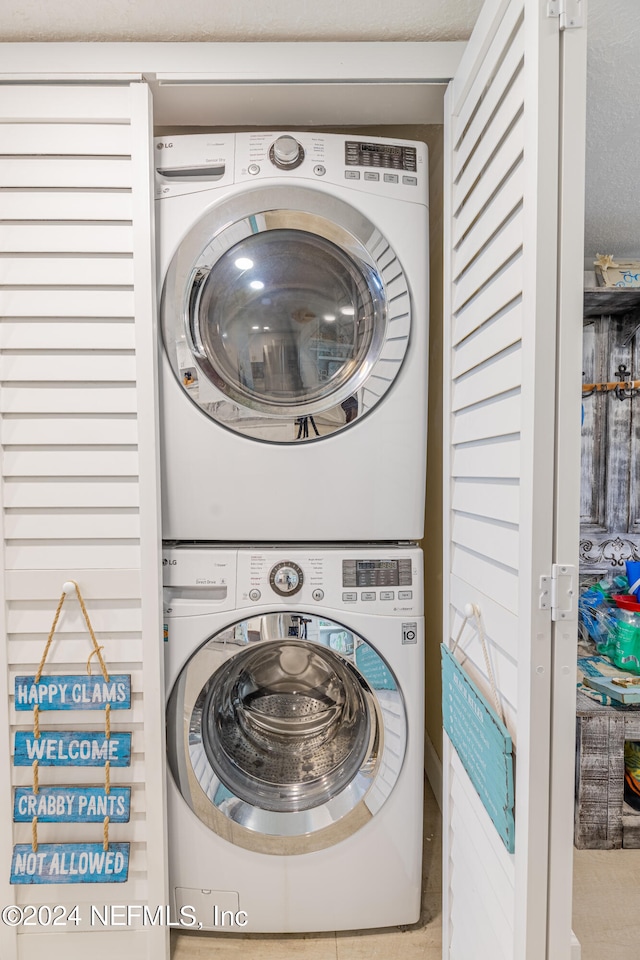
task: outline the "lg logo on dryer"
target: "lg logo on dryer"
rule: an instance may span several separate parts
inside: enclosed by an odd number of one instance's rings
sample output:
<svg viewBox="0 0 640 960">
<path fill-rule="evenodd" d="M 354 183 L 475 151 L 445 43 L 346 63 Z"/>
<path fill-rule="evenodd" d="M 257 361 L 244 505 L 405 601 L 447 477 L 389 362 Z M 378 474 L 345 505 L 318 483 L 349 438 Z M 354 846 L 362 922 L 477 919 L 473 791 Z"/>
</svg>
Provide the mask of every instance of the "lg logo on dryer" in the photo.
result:
<svg viewBox="0 0 640 960">
<path fill-rule="evenodd" d="M 167 143 L 159 142 L 156 147 L 156 149 L 161 150 L 165 148 L 171 148 L 175 145 L 172 143 Z"/>
</svg>

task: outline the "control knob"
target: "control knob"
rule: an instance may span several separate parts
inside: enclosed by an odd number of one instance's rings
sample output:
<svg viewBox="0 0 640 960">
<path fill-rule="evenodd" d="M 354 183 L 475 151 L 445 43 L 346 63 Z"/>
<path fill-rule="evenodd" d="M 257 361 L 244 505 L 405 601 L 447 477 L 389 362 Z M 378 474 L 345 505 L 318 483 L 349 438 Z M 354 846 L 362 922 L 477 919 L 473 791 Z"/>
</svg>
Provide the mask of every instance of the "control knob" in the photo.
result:
<svg viewBox="0 0 640 960">
<path fill-rule="evenodd" d="M 275 592 L 282 596 L 290 596 L 298 592 L 302 587 L 304 579 L 303 570 L 296 564 L 289 561 L 284 561 L 275 565 L 270 572 L 269 581 L 272 588 Z"/>
<path fill-rule="evenodd" d="M 301 144 L 291 136 L 285 135 L 277 138 L 271 146 L 269 153 L 269 157 L 272 163 L 282 169 L 294 169 L 302 163 L 305 155 L 304 150 Z"/>
</svg>

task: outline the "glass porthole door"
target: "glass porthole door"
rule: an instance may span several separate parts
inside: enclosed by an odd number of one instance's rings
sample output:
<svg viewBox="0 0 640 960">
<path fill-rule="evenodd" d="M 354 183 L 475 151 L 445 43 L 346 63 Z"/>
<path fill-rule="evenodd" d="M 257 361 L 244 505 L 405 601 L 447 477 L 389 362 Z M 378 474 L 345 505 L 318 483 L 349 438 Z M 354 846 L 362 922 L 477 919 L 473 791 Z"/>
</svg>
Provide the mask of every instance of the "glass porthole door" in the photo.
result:
<svg viewBox="0 0 640 960">
<path fill-rule="evenodd" d="M 209 638 L 187 663 L 173 689 L 168 704 L 168 755 L 170 768 L 185 800 L 204 823 L 223 837 L 249 849 L 285 854 L 305 852 L 334 844 L 369 822 L 391 791 L 401 770 L 406 742 L 406 719 L 401 695 L 391 669 L 367 641 L 338 623 L 307 614 L 277 613 L 244 620 Z"/>
<path fill-rule="evenodd" d="M 382 398 L 399 372 L 409 339 L 410 297 L 404 274 L 387 242 L 371 223 L 342 201 L 300 187 L 250 191 L 219 204 L 198 222 L 176 252 L 165 279 L 161 308 L 164 345 L 175 375 L 191 399 L 208 417 L 245 436 L 275 442 L 296 442 L 321 438 L 354 423 Z"/>
</svg>

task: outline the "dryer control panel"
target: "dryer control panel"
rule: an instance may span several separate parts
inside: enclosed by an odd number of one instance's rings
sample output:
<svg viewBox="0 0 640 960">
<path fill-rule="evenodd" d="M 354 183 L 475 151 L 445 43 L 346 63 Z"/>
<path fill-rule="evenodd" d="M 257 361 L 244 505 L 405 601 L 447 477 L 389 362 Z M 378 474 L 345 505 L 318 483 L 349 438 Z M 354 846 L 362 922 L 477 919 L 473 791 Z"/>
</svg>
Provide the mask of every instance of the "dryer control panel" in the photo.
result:
<svg viewBox="0 0 640 960">
<path fill-rule="evenodd" d="M 355 138 L 342 135 L 311 132 L 269 132 L 236 133 L 235 154 L 235 182 L 253 181 L 258 182 L 284 176 L 297 181 L 306 180 L 346 186 L 350 189 L 428 205 L 428 156 L 426 144 L 416 141 L 391 140 L 384 138 Z"/>
<path fill-rule="evenodd" d="M 155 199 L 163 199 L 215 189 L 227 190 L 234 185 L 289 180 L 333 186 L 428 206 L 428 150 L 423 142 L 381 138 L 356 138 L 338 134 L 311 132 L 266 131 L 245 133 L 207 133 L 158 137 L 154 139 Z"/>
</svg>

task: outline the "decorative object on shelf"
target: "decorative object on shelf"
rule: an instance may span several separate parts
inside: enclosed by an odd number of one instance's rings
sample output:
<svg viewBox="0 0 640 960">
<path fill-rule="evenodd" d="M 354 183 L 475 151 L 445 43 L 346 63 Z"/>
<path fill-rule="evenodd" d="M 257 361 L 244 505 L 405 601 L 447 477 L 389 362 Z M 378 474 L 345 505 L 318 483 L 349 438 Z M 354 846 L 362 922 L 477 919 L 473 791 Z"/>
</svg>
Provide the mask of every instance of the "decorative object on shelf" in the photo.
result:
<svg viewBox="0 0 640 960">
<path fill-rule="evenodd" d="M 480 610 L 476 605 L 467 604 L 463 621 L 451 649 L 441 643 L 443 723 L 445 731 L 449 737 L 486 810 L 509 853 L 513 853 L 515 849 L 514 788 L 513 750 L 512 739 L 505 725 L 503 712 L 490 662 Z M 469 621 L 474 621 L 481 645 L 495 704 L 494 710 L 454 656 L 456 648 Z"/>
<path fill-rule="evenodd" d="M 581 539 L 579 547 L 579 560 L 581 565 L 593 566 L 600 565 L 608 565 L 612 567 L 623 567 L 627 560 L 640 560 L 640 544 L 629 538 L 619 536 L 608 536 L 601 540 L 589 539 Z"/>
<path fill-rule="evenodd" d="M 606 393 L 613 392 L 617 399 L 622 401 L 626 399 L 631 400 L 636 392 L 640 389 L 640 380 L 632 380 L 631 371 L 627 369 L 626 364 L 619 364 L 616 374 L 619 380 L 615 381 L 595 383 L 583 383 L 582 390 L 583 399 L 596 393 Z"/>
<path fill-rule="evenodd" d="M 14 745 L 14 766 L 31 766 L 33 773 L 32 787 L 16 787 L 14 793 L 14 823 L 32 823 L 32 842 L 14 845 L 10 880 L 11 884 L 104 883 L 127 881 L 130 843 L 109 841 L 109 823 L 130 822 L 131 787 L 111 787 L 110 768 L 129 766 L 131 762 L 131 732 L 111 734 L 111 711 L 131 709 L 131 675 L 109 675 L 78 585 L 73 581 L 66 581 L 37 672 L 34 676 L 15 677 L 14 704 L 16 711 L 33 711 L 33 731 L 16 731 Z M 87 675 L 42 675 L 65 599 L 72 593 L 76 594 L 93 646 L 87 662 Z M 38 843 L 38 822 L 51 823 L 102 823 L 103 843 Z M 58 730 L 40 731 L 40 715 L 43 711 L 104 710 L 105 730 Z M 39 786 L 40 766 L 104 767 L 104 786 Z M 91 676 L 91 660 L 96 655 L 101 671 L 100 676 Z"/>
<path fill-rule="evenodd" d="M 614 261 L 613 256 L 597 254 L 594 263 L 596 278 L 599 286 L 610 287 L 640 287 L 640 260 L 624 260 Z"/>
</svg>

